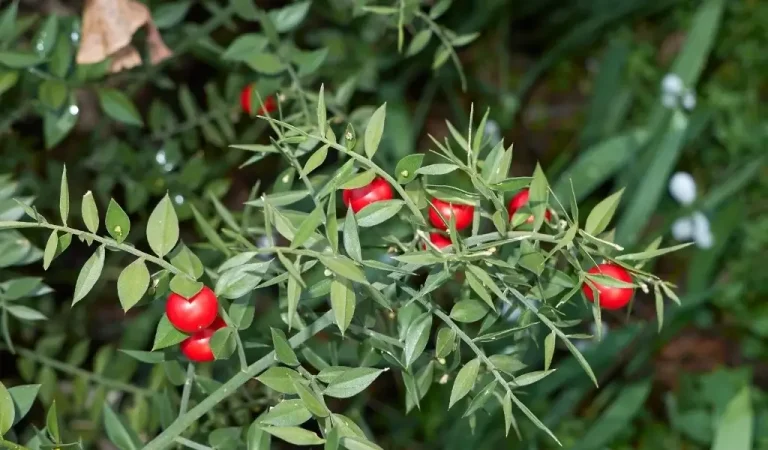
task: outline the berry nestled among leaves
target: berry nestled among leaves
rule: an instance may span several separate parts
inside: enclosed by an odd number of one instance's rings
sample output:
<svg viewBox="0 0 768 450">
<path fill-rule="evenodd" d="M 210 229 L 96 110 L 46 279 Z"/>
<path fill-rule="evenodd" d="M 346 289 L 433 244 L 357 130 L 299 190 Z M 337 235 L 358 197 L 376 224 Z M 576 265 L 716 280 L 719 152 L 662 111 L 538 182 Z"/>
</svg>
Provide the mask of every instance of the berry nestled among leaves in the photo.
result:
<svg viewBox="0 0 768 450">
<path fill-rule="evenodd" d="M 634 294 L 634 289 L 629 287 L 622 287 L 610 286 L 591 280 L 598 292 L 600 307 L 609 310 L 613 310 L 622 308 L 628 304 Z M 622 267 L 611 263 L 603 263 L 592 268 L 587 272 L 590 274 L 608 277 L 627 283 L 632 283 L 632 278 L 629 272 Z M 594 302 L 594 293 L 592 287 L 585 282 L 582 287 L 584 294 L 590 302 Z"/>
<path fill-rule="evenodd" d="M 393 199 L 393 193 L 392 188 L 387 181 L 380 177 L 376 177 L 368 185 L 358 188 L 344 190 L 342 194 L 343 201 L 346 206 L 351 208 L 356 213 L 371 204 L 380 201 Z"/>
<path fill-rule="evenodd" d="M 474 206 L 470 205 L 455 203 L 450 203 L 433 197 L 429 210 L 429 219 L 433 226 L 443 230 L 447 230 L 451 215 L 455 218 L 455 225 L 458 232 L 472 224 L 474 212 Z"/>
<path fill-rule="evenodd" d="M 442 249 L 453 244 L 450 238 L 442 234 L 438 233 L 430 233 L 429 235 L 431 243 L 435 245 L 438 249 Z"/>
<path fill-rule="evenodd" d="M 171 293 L 166 302 L 166 312 L 169 322 L 180 331 L 187 333 L 193 333 L 204 329 L 210 326 L 218 316 L 218 301 L 213 291 L 205 285 L 198 293 L 188 299 L 176 293 Z"/>
<path fill-rule="evenodd" d="M 217 318 L 210 326 L 195 333 L 180 343 L 180 350 L 190 361 L 197 362 L 208 362 L 215 359 L 213 352 L 210 346 L 210 339 L 216 331 L 227 326 L 221 318 Z"/>
<path fill-rule="evenodd" d="M 248 85 L 241 91 L 240 100 L 242 110 L 246 113 L 250 115 L 252 110 L 252 93 L 253 85 Z M 273 112 L 277 110 L 277 103 L 274 96 L 268 96 L 263 100 L 264 104 L 256 111 L 256 115 L 262 115 L 266 112 L 271 114 Z"/>
<path fill-rule="evenodd" d="M 523 189 L 511 199 L 508 205 L 509 219 L 510 221 L 514 214 L 521 208 L 527 205 L 529 200 L 529 189 Z M 551 212 L 547 209 L 545 212 L 545 220 L 547 221 L 551 220 Z M 526 223 L 533 223 L 534 219 L 534 215 L 530 215 L 526 221 Z"/>
</svg>

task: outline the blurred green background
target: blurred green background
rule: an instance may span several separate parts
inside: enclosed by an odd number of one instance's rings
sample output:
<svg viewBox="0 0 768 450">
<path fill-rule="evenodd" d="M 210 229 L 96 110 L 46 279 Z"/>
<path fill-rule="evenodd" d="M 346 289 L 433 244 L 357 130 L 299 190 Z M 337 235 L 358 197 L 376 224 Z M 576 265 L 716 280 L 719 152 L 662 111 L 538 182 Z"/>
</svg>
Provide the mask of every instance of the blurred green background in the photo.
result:
<svg viewBox="0 0 768 450">
<path fill-rule="evenodd" d="M 659 0 L 527 1 L 481 0 L 379 2 L 346 0 L 268 1 L 254 3 L 270 11 L 280 41 L 270 41 L 279 59 L 251 54 L 259 39 L 234 45 L 245 33 L 264 37 L 248 1 L 148 1 L 154 20 L 175 56 L 161 64 L 110 75 L 104 65 L 77 66 L 73 59 L 82 29 L 79 17 L 82 1 L 38 1 L 6 2 L 0 22 L 0 167 L 2 220 L 16 220 L 24 212 L 11 198 L 21 196 L 42 211 L 56 211 L 59 174 L 66 163 L 74 197 L 91 189 L 101 205 L 118 198 L 140 229 L 156 200 L 169 190 L 190 237 L 196 231 L 190 204 L 219 224 L 222 204 L 239 211 L 256 181 L 277 191 L 287 165 L 276 158 L 257 159 L 226 145 L 265 142 L 267 126 L 239 113 L 239 89 L 254 81 L 261 95 L 283 92 L 287 111 L 297 115 L 323 82 L 334 114 L 353 123 L 364 123 L 375 105 L 387 101 L 387 126 L 379 157 L 390 171 L 403 156 L 430 149 L 429 133 L 439 139 L 448 134 L 445 119 L 466 130 L 471 105 L 476 118 L 490 108 L 488 132 L 515 144 L 511 175 L 528 177 L 539 160 L 560 199 L 574 194 L 586 209 L 621 187 L 626 189 L 617 217 L 616 241 L 629 250 L 646 247 L 657 235 L 672 245 L 672 223 L 700 211 L 711 225 L 712 246 L 694 246 L 657 260 L 654 271 L 679 285 L 682 306 L 667 305 L 664 328 L 658 332 L 653 295 L 638 295 L 631 315 L 606 315 L 606 337 L 584 349 L 603 387 L 596 391 L 573 360 L 561 361 L 558 372 L 529 390 L 528 403 L 569 449 L 768 449 L 768 282 L 763 274 L 768 255 L 768 176 L 765 145 L 768 141 L 768 2 L 756 0 Z M 59 264 L 43 275 L 58 296 L 41 287 L 30 298 L 52 320 L 29 327 L 10 324 L 15 343 L 42 354 L 107 372 L 100 349 L 146 339 L 137 323 L 151 323 L 158 310 L 125 319 L 110 285 L 89 308 L 68 308 L 68 293 L 88 252 L 67 253 L 72 264 Z M 477 422 L 475 432 L 441 405 L 446 391 L 432 390 L 421 410 L 406 415 L 387 392 L 373 393 L 359 413 L 391 429 L 390 448 L 498 448 L 504 438 L 500 416 Z M 25 265 L 39 257 L 44 237 L 29 234 L 30 243 L 18 251 L 23 236 L 4 230 L 0 235 L 2 277 L 43 276 L 41 268 Z M 54 374 L 2 353 L 3 376 L 44 383 L 43 403 L 67 394 Z M 668 193 L 669 178 L 677 171 L 689 172 L 696 181 L 696 200 L 683 206 Z M 510 436 L 505 448 L 550 449 L 556 445 L 522 420 L 524 442 Z M 113 283 L 124 260 L 118 255 L 109 258 L 104 284 Z M 405 10 L 400 13 L 363 11 L 364 5 Z M 74 420 L 94 413 L 71 408 L 63 413 Z M 65 343 L 91 342 L 76 356 Z M 294 73 L 284 74 L 279 58 L 290 58 Z M 433 21 L 420 21 L 416 11 L 436 12 Z M 131 420 L 141 423 L 140 406 L 133 405 Z M 399 52 L 398 33 L 405 37 Z"/>
</svg>

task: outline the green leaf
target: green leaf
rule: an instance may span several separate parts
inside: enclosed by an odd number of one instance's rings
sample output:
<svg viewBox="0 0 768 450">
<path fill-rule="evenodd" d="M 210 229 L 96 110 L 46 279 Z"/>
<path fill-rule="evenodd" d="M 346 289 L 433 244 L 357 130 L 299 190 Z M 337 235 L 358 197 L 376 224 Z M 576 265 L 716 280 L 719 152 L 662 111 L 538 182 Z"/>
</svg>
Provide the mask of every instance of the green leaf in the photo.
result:
<svg viewBox="0 0 768 450">
<path fill-rule="evenodd" d="M 263 51 L 268 44 L 268 39 L 261 34 L 249 33 L 247 34 L 242 34 L 233 41 L 221 56 L 221 59 L 235 61 L 246 61 L 250 57 Z"/>
<path fill-rule="evenodd" d="M 470 323 L 475 322 L 483 318 L 488 313 L 489 309 L 487 305 L 477 300 L 471 299 L 465 299 L 467 300 L 462 300 L 456 303 L 451 310 L 450 315 L 451 318 L 459 322 L 466 323 Z"/>
<path fill-rule="evenodd" d="M 148 242 L 150 247 L 158 256 L 162 257 L 169 253 L 177 243 L 179 236 L 179 226 L 177 216 L 172 203 L 167 193 L 152 212 L 148 220 L 146 233 Z"/>
<path fill-rule="evenodd" d="M 509 383 L 513 386 L 520 387 L 529 385 L 535 383 L 551 374 L 555 372 L 555 370 L 545 370 L 541 371 L 536 371 L 517 376 L 512 383 Z"/>
<path fill-rule="evenodd" d="M 341 189 L 355 189 L 369 185 L 376 177 L 375 171 L 371 170 L 367 170 L 353 176 L 345 180 L 340 186 Z"/>
<path fill-rule="evenodd" d="M 435 350 L 435 356 L 439 358 L 445 358 L 456 348 L 456 332 L 452 328 L 446 327 L 441 327 L 437 334 Z"/>
<path fill-rule="evenodd" d="M 356 261 L 362 262 L 362 254 L 358 232 L 358 228 L 354 213 L 350 207 L 347 212 L 344 226 L 343 235 L 344 247 L 350 257 Z"/>
<path fill-rule="evenodd" d="M 66 84 L 58 80 L 47 80 L 40 84 L 38 91 L 38 98 L 48 107 L 54 110 L 58 110 L 62 107 L 68 96 L 68 92 Z"/>
<path fill-rule="evenodd" d="M 152 12 L 152 18 L 156 26 L 160 29 L 165 29 L 170 28 L 180 23 L 186 15 L 191 5 L 191 0 L 182 0 L 158 5 Z"/>
<path fill-rule="evenodd" d="M 553 357 L 555 348 L 556 340 L 556 335 L 554 331 L 545 338 L 544 345 L 544 369 L 545 371 L 549 370 Z"/>
<path fill-rule="evenodd" d="M 49 434 L 54 443 L 61 443 L 61 439 L 59 429 L 59 424 L 56 405 L 55 399 L 51 405 L 47 413 L 46 420 L 46 427 Z"/>
<path fill-rule="evenodd" d="M 263 430 L 272 435 L 284 441 L 294 445 L 301 446 L 319 445 L 324 443 L 326 441 L 313 432 L 297 427 L 279 427 L 269 426 L 267 427 L 262 427 Z"/>
<path fill-rule="evenodd" d="M 171 262 L 174 266 L 195 279 L 200 278 L 204 272 L 204 268 L 202 263 L 195 253 L 190 250 L 187 246 L 182 243 L 178 247 L 176 252 L 171 258 Z"/>
<path fill-rule="evenodd" d="M 657 315 L 658 329 L 659 334 L 662 330 L 664 318 L 664 300 L 661 291 L 657 283 L 654 287 L 654 292 L 656 312 Z"/>
<path fill-rule="evenodd" d="M 354 315 L 356 303 L 356 298 L 354 290 L 350 281 L 343 277 L 334 277 L 331 282 L 330 293 L 330 301 L 336 323 L 343 335 L 350 324 Z"/>
<path fill-rule="evenodd" d="M 694 244 L 689 242 L 687 243 L 680 244 L 670 247 L 650 250 L 638 253 L 628 254 L 618 256 L 615 260 L 624 261 L 642 261 L 663 255 L 669 253 L 675 252 L 682 249 Z"/>
<path fill-rule="evenodd" d="M 402 184 L 406 184 L 414 180 L 417 174 L 416 171 L 420 168 L 424 158 L 424 153 L 417 153 L 415 154 L 407 155 L 400 160 L 397 165 L 395 171 L 398 183 Z"/>
<path fill-rule="evenodd" d="M 330 255 L 319 255 L 320 262 L 330 270 L 335 273 L 352 281 L 358 282 L 363 284 L 367 284 L 364 272 L 350 259 L 341 255 L 328 256 Z"/>
<path fill-rule="evenodd" d="M 463 366 L 459 371 L 454 382 L 450 396 L 449 405 L 449 409 L 457 402 L 466 396 L 471 391 L 473 387 L 479 372 L 480 364 L 479 358 L 475 358 Z"/>
<path fill-rule="evenodd" d="M 498 384 L 497 380 L 493 380 L 484 387 L 471 401 L 463 417 L 468 417 L 470 416 L 485 406 L 488 401 L 493 395 Z"/>
<path fill-rule="evenodd" d="M 275 328 L 271 328 L 272 342 L 277 359 L 284 364 L 290 366 L 298 366 L 299 362 L 296 355 L 288 341 L 284 332 L 281 330 Z"/>
<path fill-rule="evenodd" d="M 614 214 L 616 209 L 620 202 L 624 189 L 622 189 L 603 200 L 594 207 L 587 218 L 585 228 L 584 227 L 585 232 L 593 236 L 596 236 L 604 231 L 608 226 Z"/>
<path fill-rule="evenodd" d="M 255 379 L 271 389 L 280 393 L 294 395 L 298 393 L 292 381 L 305 382 L 299 373 L 292 369 L 281 367 L 271 367 Z"/>
<path fill-rule="evenodd" d="M 511 393 L 507 392 L 504 397 L 501 401 L 505 423 L 505 436 L 508 435 L 510 427 L 515 422 L 512 410 Z"/>
<path fill-rule="evenodd" d="M 744 386 L 728 403 L 716 426 L 715 435 L 712 447 L 712 450 L 749 450 L 753 448 L 754 422 L 754 415 L 750 397 L 750 390 L 749 386 Z"/>
<path fill-rule="evenodd" d="M 316 169 L 321 166 L 326 159 L 328 153 L 329 145 L 324 145 L 313 153 L 307 160 L 302 170 L 304 175 L 308 175 Z"/>
<path fill-rule="evenodd" d="M 187 335 L 177 330 L 170 322 L 165 314 L 163 314 L 157 326 L 154 341 L 152 348 L 152 351 L 168 347 L 180 343 L 188 337 Z"/>
<path fill-rule="evenodd" d="M 135 432 L 112 410 L 108 404 L 105 404 L 103 409 L 104 413 L 104 423 L 107 436 L 112 443 L 120 450 L 137 450 L 142 448 L 142 444 Z"/>
<path fill-rule="evenodd" d="M 17 318 L 23 320 L 29 321 L 33 321 L 46 320 L 47 318 L 45 315 L 38 311 L 29 307 L 23 305 L 9 304 L 11 305 L 6 305 L 5 309 L 12 315 Z"/>
<path fill-rule="evenodd" d="M 0 436 L 3 436 L 10 430 L 14 423 L 15 417 L 15 409 L 13 400 L 11 395 L 2 382 L 0 382 Z"/>
<path fill-rule="evenodd" d="M 374 382 L 378 376 L 387 369 L 378 369 L 367 367 L 358 367 L 343 372 L 332 380 L 323 393 L 329 396 L 337 398 L 349 398 L 361 392 Z"/>
<path fill-rule="evenodd" d="M 223 273 L 218 279 L 215 286 L 215 291 L 217 295 L 223 298 L 233 299 L 237 299 L 242 297 L 254 290 L 262 279 L 262 277 L 241 268 L 235 268 Z"/>
<path fill-rule="evenodd" d="M 119 351 L 141 362 L 152 364 L 157 364 L 165 361 L 165 354 L 161 352 L 150 352 L 134 350 L 120 349 Z"/>
<path fill-rule="evenodd" d="M 330 415 L 327 407 L 324 402 L 322 397 L 315 393 L 311 388 L 306 386 L 301 382 L 294 379 L 293 382 L 294 387 L 301 400 L 310 412 L 314 415 L 320 417 L 326 417 Z"/>
<path fill-rule="evenodd" d="M 534 217 L 533 227 L 534 231 L 539 229 L 543 223 L 545 218 L 545 212 L 548 206 L 549 186 L 545 175 L 541 166 L 537 164 L 531 183 L 529 190 L 529 199 L 528 204 Z"/>
<path fill-rule="evenodd" d="M 279 192 L 262 196 L 261 198 L 251 201 L 245 203 L 248 205 L 262 207 L 267 203 L 274 207 L 288 206 L 303 199 L 309 195 L 309 190 L 298 190 L 296 191 L 289 191 Z"/>
<path fill-rule="evenodd" d="M 404 357 L 406 368 L 410 367 L 413 362 L 422 354 L 425 349 L 429 339 L 432 323 L 432 314 L 427 311 L 411 322 L 405 334 Z"/>
<path fill-rule="evenodd" d="M 61 219 L 63 224 L 66 225 L 69 212 L 69 201 L 70 203 L 69 194 L 66 165 L 64 167 L 62 173 L 60 185 L 60 195 L 59 206 Z"/>
<path fill-rule="evenodd" d="M 321 84 L 320 90 L 318 96 L 318 101 L 316 110 L 318 130 L 319 130 L 321 136 L 325 136 L 326 120 L 327 120 L 324 93 L 324 84 Z"/>
<path fill-rule="evenodd" d="M 419 32 L 414 36 L 409 45 L 406 51 L 406 57 L 409 57 L 415 55 L 420 52 L 426 47 L 430 40 L 432 36 L 432 31 L 429 29 L 424 29 Z"/>
<path fill-rule="evenodd" d="M 295 400 L 284 400 L 268 410 L 268 412 L 259 418 L 258 422 L 263 425 L 280 426 L 298 426 L 310 420 L 312 416 L 301 400 L 293 399 Z"/>
<path fill-rule="evenodd" d="M 119 204 L 112 199 L 111 199 L 106 213 L 105 222 L 108 232 L 118 243 L 122 243 L 127 237 L 130 231 L 130 220 L 128 216 Z"/>
<path fill-rule="evenodd" d="M 16 34 L 16 23 L 18 16 L 18 1 L 12 1 L 5 9 L 0 19 L 0 43 L 4 44 Z"/>
<path fill-rule="evenodd" d="M 230 327 L 225 327 L 216 330 L 210 340 L 210 346 L 215 359 L 218 360 L 229 358 L 235 351 L 237 345 L 235 335 L 236 331 Z"/>
<path fill-rule="evenodd" d="M 0 51 L 0 64 L 13 69 L 17 69 L 26 68 L 37 65 L 43 61 L 43 58 L 39 55 L 35 53 L 12 51 Z"/>
<path fill-rule="evenodd" d="M 143 122 L 139 113 L 135 106 L 132 102 L 124 93 L 119 90 L 111 88 L 102 88 L 97 90 L 98 95 L 101 107 L 108 116 L 113 119 L 128 125 L 139 126 L 143 126 Z"/>
<path fill-rule="evenodd" d="M 444 175 L 452 172 L 460 168 L 454 164 L 443 163 L 439 163 L 421 167 L 415 171 L 416 173 L 424 175 Z"/>
<path fill-rule="evenodd" d="M 169 284 L 171 291 L 185 298 L 191 298 L 202 290 L 204 283 L 191 280 L 185 276 L 181 275 L 174 275 Z"/>
<path fill-rule="evenodd" d="M 255 303 L 250 295 L 244 295 L 235 299 L 230 306 L 229 313 L 230 318 L 234 326 L 240 330 L 244 330 L 250 327 L 253 322 L 255 313 Z"/>
<path fill-rule="evenodd" d="M 266 432 L 259 427 L 258 419 L 251 424 L 248 430 L 246 439 L 247 441 L 247 450 L 270 450 L 271 446 L 271 435 Z"/>
<path fill-rule="evenodd" d="M 84 196 L 82 202 L 82 217 L 87 229 L 92 233 L 96 233 L 99 225 L 99 216 L 98 211 L 92 192 L 88 191 Z"/>
<path fill-rule="evenodd" d="M 402 200 L 396 199 L 373 202 L 366 206 L 356 214 L 357 226 L 366 228 L 378 225 L 388 220 L 397 214 L 404 205 L 406 203 Z"/>
<path fill-rule="evenodd" d="M 277 32 L 284 33 L 295 29 L 304 20 L 308 13 L 311 4 L 311 0 L 306 0 L 290 4 L 282 8 L 270 10 L 268 14 Z"/>
<path fill-rule="evenodd" d="M 289 248 L 296 248 L 304 244 L 313 234 L 317 228 L 322 222 L 324 218 L 324 211 L 321 204 L 317 206 L 302 223 L 296 232 Z"/>
<path fill-rule="evenodd" d="M 14 412 L 14 418 L 13 423 L 14 425 L 24 418 L 33 405 L 36 397 L 41 386 L 40 384 L 30 384 L 11 387 L 7 390 L 13 402 Z M 2 409 L 3 401 L 0 399 L 0 409 Z"/>
<path fill-rule="evenodd" d="M 265 52 L 261 52 L 249 56 L 245 61 L 248 66 L 255 71 L 267 75 L 276 75 L 286 71 L 287 66 L 278 56 L 272 53 Z"/>
<path fill-rule="evenodd" d="M 371 159 L 378 149 L 383 133 L 386 114 L 386 102 L 373 113 L 366 127 L 364 138 L 364 143 L 365 153 Z"/>
<path fill-rule="evenodd" d="M 76 282 L 73 300 L 73 305 L 80 301 L 87 295 L 97 282 L 101 274 L 104 265 L 105 255 L 105 250 L 104 246 L 99 246 L 97 250 L 86 262 L 81 269 Z"/>
<path fill-rule="evenodd" d="M 137 303 L 145 295 L 150 283 L 150 274 L 143 259 L 140 258 L 129 265 L 121 272 L 118 278 L 117 285 L 118 296 L 123 309 L 126 312 Z"/>
<path fill-rule="evenodd" d="M 2 70 L 4 71 L 0 71 L 0 96 L 15 86 L 19 79 L 19 71 L 6 71 Z"/>
<path fill-rule="evenodd" d="M 341 440 L 344 447 L 349 450 L 383 450 L 381 447 L 372 442 L 371 442 L 364 438 L 359 436 L 344 436 Z"/>
</svg>

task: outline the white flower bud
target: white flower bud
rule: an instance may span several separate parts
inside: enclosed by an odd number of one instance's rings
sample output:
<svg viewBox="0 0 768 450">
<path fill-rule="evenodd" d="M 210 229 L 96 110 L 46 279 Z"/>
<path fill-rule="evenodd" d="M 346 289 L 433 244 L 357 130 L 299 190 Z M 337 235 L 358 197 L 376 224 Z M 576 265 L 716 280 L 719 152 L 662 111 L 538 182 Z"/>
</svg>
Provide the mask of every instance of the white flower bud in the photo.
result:
<svg viewBox="0 0 768 450">
<path fill-rule="evenodd" d="M 688 241 L 692 238 L 693 234 L 693 224 L 691 218 L 682 218 L 675 221 L 672 225 L 671 231 L 673 236 L 675 240 L 680 241 Z"/>
<path fill-rule="evenodd" d="M 662 81 L 662 92 L 665 94 L 669 94 L 673 96 L 678 96 L 682 94 L 684 86 L 683 81 L 677 74 L 669 73 L 665 75 Z"/>
<path fill-rule="evenodd" d="M 674 198 L 681 204 L 686 205 L 692 204 L 696 197 L 696 183 L 692 176 L 686 172 L 677 172 L 670 178 L 669 187 L 670 194 Z"/>
<path fill-rule="evenodd" d="M 712 248 L 713 243 L 713 236 L 710 229 L 709 219 L 701 212 L 695 212 L 692 218 L 693 224 L 693 238 L 697 246 L 704 249 Z"/>
<path fill-rule="evenodd" d="M 690 111 L 694 109 L 696 105 L 696 97 L 694 93 L 690 91 L 687 91 L 682 98 L 682 105 L 685 109 Z"/>
<path fill-rule="evenodd" d="M 673 109 L 677 107 L 678 99 L 679 98 L 675 95 L 667 93 L 662 93 L 661 99 L 661 103 L 664 107 L 669 109 Z"/>
<path fill-rule="evenodd" d="M 711 232 L 708 229 L 705 233 L 697 234 L 695 237 L 695 241 L 697 246 L 702 249 L 710 249 L 714 244 L 714 238 Z"/>
</svg>

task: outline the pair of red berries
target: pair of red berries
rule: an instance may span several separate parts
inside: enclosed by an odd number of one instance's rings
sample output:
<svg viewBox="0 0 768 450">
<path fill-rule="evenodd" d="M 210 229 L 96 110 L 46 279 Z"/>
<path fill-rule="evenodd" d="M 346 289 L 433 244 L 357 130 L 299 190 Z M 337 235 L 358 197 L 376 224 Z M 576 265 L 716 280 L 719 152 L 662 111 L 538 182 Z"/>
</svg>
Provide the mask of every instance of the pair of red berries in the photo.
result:
<svg viewBox="0 0 768 450">
<path fill-rule="evenodd" d="M 349 207 L 356 213 L 371 204 L 380 201 L 389 200 L 393 198 L 392 188 L 387 181 L 379 176 L 367 185 L 359 188 L 344 190 L 342 196 L 345 205 Z M 453 214 L 457 230 L 462 230 L 471 224 L 474 212 L 474 207 L 470 205 L 454 204 L 437 199 L 432 199 L 429 214 L 430 221 L 435 227 L 446 231 L 448 227 L 440 216 L 448 220 Z M 451 244 L 450 239 L 438 233 L 430 233 L 430 239 L 439 249 Z"/>
<path fill-rule="evenodd" d="M 251 100 L 252 96 L 253 85 L 248 85 L 241 91 L 240 100 L 242 110 L 246 113 L 250 115 L 252 110 Z M 260 106 L 256 113 L 258 115 L 262 115 L 266 113 L 271 113 L 277 110 L 277 102 L 275 96 L 268 96 L 264 101 L 263 106 Z"/>
<path fill-rule="evenodd" d="M 181 332 L 192 334 L 180 343 L 180 350 L 188 359 L 194 362 L 206 362 L 214 360 L 214 356 L 210 346 L 210 340 L 215 331 L 226 326 L 225 322 L 218 316 L 218 301 L 213 291 L 205 285 L 200 292 L 188 299 L 176 293 L 170 293 L 166 303 L 166 314 L 170 323 Z"/>
</svg>

